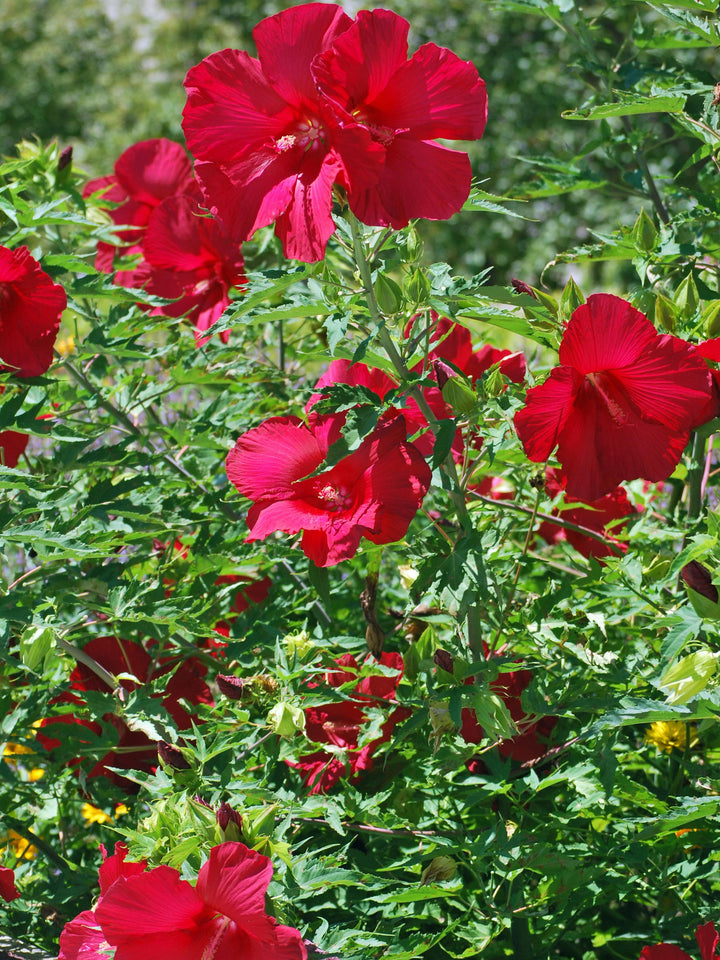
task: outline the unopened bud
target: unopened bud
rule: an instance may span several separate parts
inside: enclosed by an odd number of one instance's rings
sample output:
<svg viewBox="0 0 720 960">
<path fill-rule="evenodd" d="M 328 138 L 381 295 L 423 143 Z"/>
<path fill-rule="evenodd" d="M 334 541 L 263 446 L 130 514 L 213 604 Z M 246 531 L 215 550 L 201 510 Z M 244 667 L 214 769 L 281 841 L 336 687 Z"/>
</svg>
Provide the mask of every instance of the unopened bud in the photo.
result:
<svg viewBox="0 0 720 960">
<path fill-rule="evenodd" d="M 164 766 L 168 766 L 176 770 L 188 770 L 192 768 L 190 764 L 180 749 L 175 746 L 164 741 L 160 741 L 157 748 L 160 761 Z"/>
<path fill-rule="evenodd" d="M 511 278 L 511 284 L 517 293 L 523 293 L 533 297 L 533 298 L 538 299 L 534 288 L 525 282 L 517 278 Z"/>
<path fill-rule="evenodd" d="M 434 652 L 433 657 L 434 663 L 439 667 L 452 675 L 454 672 L 454 659 L 450 653 L 443 649 L 439 648 Z"/>
<path fill-rule="evenodd" d="M 401 289 L 395 281 L 383 274 L 379 273 L 373 286 L 373 291 L 378 305 L 381 311 L 387 315 L 395 314 L 401 310 L 403 303 L 403 294 Z"/>
<path fill-rule="evenodd" d="M 418 268 L 412 274 L 405 284 L 405 289 L 409 302 L 415 306 L 421 306 L 427 302 L 430 292 L 430 284 L 426 275 L 422 269 Z"/>
<path fill-rule="evenodd" d="M 230 806 L 227 802 L 223 802 L 218 809 L 216 813 L 216 820 L 221 830 L 225 833 L 238 833 L 234 839 L 239 839 L 242 826 L 242 816 Z M 233 826 L 236 830 L 231 830 Z M 226 837 L 226 839 L 231 839 L 231 837 Z"/>
<path fill-rule="evenodd" d="M 267 721 L 273 732 L 287 739 L 291 739 L 296 733 L 305 729 L 305 714 L 301 708 L 287 702 L 281 701 L 274 706 L 267 716 Z"/>
<path fill-rule="evenodd" d="M 423 871 L 420 882 L 420 886 L 449 880 L 454 876 L 457 871 L 457 864 L 452 858 L 445 856 L 440 856 L 434 858 L 430 863 Z"/>
<path fill-rule="evenodd" d="M 632 239 L 635 246 L 641 251 L 646 253 L 654 250 L 658 236 L 658 232 L 652 219 L 642 209 L 632 229 Z"/>
<path fill-rule="evenodd" d="M 676 290 L 674 300 L 679 312 L 684 319 L 688 319 L 692 317 L 697 309 L 700 301 L 699 294 L 693 275 L 689 273 Z"/>
<path fill-rule="evenodd" d="M 657 294 L 655 305 L 655 317 L 656 325 L 658 324 L 669 333 L 673 333 L 676 327 L 677 315 L 677 311 L 674 303 L 662 294 Z"/>
<path fill-rule="evenodd" d="M 470 413 L 476 405 L 477 399 L 475 392 L 469 382 L 444 361 L 436 358 L 433 362 L 433 370 L 444 400 L 450 406 L 454 413 L 461 415 Z"/>
<path fill-rule="evenodd" d="M 704 565 L 697 561 L 691 561 L 682 568 L 680 574 L 686 585 L 708 599 L 715 603 L 720 600 L 717 587 L 713 584 L 710 572 Z"/>
<path fill-rule="evenodd" d="M 57 167 L 57 171 L 60 172 L 71 165 L 73 156 L 73 146 L 66 146 L 61 152 L 58 159 Z"/>
<path fill-rule="evenodd" d="M 681 659 L 672 665 L 664 674 L 660 681 L 660 686 L 666 693 L 669 704 L 683 704 L 697 696 L 704 691 L 717 671 L 717 654 L 707 649 L 701 649 Z"/>
<path fill-rule="evenodd" d="M 230 675 L 216 675 L 216 681 L 219 689 L 222 694 L 230 699 L 238 701 L 248 697 L 251 686 L 251 681 L 247 678 L 243 678 Z"/>
<path fill-rule="evenodd" d="M 581 305 L 585 303 L 585 297 L 572 276 L 567 283 L 560 298 L 559 311 L 561 319 L 568 321 L 576 309 Z"/>
<path fill-rule="evenodd" d="M 707 338 L 712 338 L 717 337 L 720 332 L 720 300 L 714 300 L 703 310 L 702 317 L 702 323 L 706 333 Z"/>
</svg>

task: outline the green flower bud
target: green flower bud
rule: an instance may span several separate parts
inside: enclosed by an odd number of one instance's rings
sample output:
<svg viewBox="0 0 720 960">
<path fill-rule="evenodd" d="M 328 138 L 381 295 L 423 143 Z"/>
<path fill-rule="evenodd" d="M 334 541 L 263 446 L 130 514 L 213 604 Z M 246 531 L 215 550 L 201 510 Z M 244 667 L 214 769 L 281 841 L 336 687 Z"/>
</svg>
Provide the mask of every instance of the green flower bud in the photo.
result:
<svg viewBox="0 0 720 960">
<path fill-rule="evenodd" d="M 705 329 L 707 338 L 713 338 L 720 335 L 720 299 L 710 302 L 704 309 L 702 313 L 702 322 Z"/>
<path fill-rule="evenodd" d="M 683 704 L 697 696 L 705 690 L 717 669 L 717 654 L 707 649 L 702 649 L 680 659 L 666 670 L 660 681 L 660 687 L 666 692 L 668 703 L 673 704 Z"/>
<path fill-rule="evenodd" d="M 284 701 L 280 701 L 272 708 L 267 717 L 267 721 L 273 732 L 287 739 L 291 739 L 296 733 L 305 729 L 305 718 L 304 711 L 299 707 Z"/>
<path fill-rule="evenodd" d="M 399 312 L 402 308 L 404 300 L 403 293 L 399 285 L 393 280 L 380 272 L 377 277 L 373 286 L 374 295 L 380 309 L 384 314 L 389 315 Z"/>
<path fill-rule="evenodd" d="M 678 287 L 675 293 L 674 301 L 681 316 L 685 319 L 690 319 L 695 313 L 700 303 L 699 293 L 695 281 L 691 272 L 682 282 Z"/>
<path fill-rule="evenodd" d="M 676 327 L 677 311 L 674 303 L 662 294 L 657 294 L 655 305 L 655 317 L 656 325 L 658 324 L 669 333 L 673 333 Z"/>
<path fill-rule="evenodd" d="M 585 298 L 582 292 L 575 282 L 572 276 L 568 281 L 561 296 L 559 306 L 559 316 L 565 321 L 569 320 L 576 309 L 585 302 Z"/>
<path fill-rule="evenodd" d="M 405 292 L 409 301 L 416 306 L 419 307 L 427 303 L 431 289 L 429 281 L 423 269 L 417 268 L 411 275 L 405 283 Z"/>
<path fill-rule="evenodd" d="M 450 880 L 455 874 L 457 870 L 457 864 L 452 858 L 445 856 L 440 856 L 434 858 L 422 873 L 420 882 L 420 886 Z"/>
<path fill-rule="evenodd" d="M 631 236 L 634 244 L 639 250 L 646 253 L 654 250 L 657 242 L 658 232 L 652 219 L 642 209 L 633 227 Z"/>
</svg>

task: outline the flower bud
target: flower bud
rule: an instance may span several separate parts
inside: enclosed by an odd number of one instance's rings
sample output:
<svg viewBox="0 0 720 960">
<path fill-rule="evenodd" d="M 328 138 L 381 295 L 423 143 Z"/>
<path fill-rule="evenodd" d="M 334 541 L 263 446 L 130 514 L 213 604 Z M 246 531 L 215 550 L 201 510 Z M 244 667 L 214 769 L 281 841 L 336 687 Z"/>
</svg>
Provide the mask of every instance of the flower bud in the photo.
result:
<svg viewBox="0 0 720 960">
<path fill-rule="evenodd" d="M 673 704 L 683 704 L 697 696 L 705 690 L 717 669 L 717 654 L 707 649 L 701 649 L 679 660 L 666 670 L 660 681 L 660 687 L 666 692 L 668 703 Z"/>
<path fill-rule="evenodd" d="M 455 874 L 457 870 L 457 864 L 452 858 L 445 856 L 440 856 L 434 858 L 427 867 L 423 870 L 420 882 L 420 886 L 450 880 Z"/>
<path fill-rule="evenodd" d="M 305 729 L 305 714 L 301 708 L 284 701 L 280 701 L 272 708 L 267 717 L 267 721 L 273 732 L 287 739 L 291 739 L 296 733 Z"/>
<path fill-rule="evenodd" d="M 684 566 L 680 571 L 680 575 L 686 585 L 698 593 L 715 603 L 720 600 L 717 587 L 713 584 L 710 572 L 704 565 L 699 562 L 694 560 Z"/>
<path fill-rule="evenodd" d="M 656 325 L 658 324 L 669 333 L 673 333 L 676 327 L 677 315 L 677 311 L 674 303 L 662 294 L 657 294 L 655 302 L 655 317 Z"/>
<path fill-rule="evenodd" d="M 159 759 L 162 765 L 178 770 L 188 770 L 192 767 L 181 750 L 177 747 L 164 741 L 159 741 L 157 749 Z"/>
<path fill-rule="evenodd" d="M 702 313 L 702 324 L 705 329 L 707 338 L 712 338 L 717 337 L 720 333 L 720 300 L 713 300 L 705 308 Z"/>
<path fill-rule="evenodd" d="M 646 253 L 654 250 L 658 236 L 658 232 L 652 219 L 642 209 L 633 227 L 631 236 L 634 244 L 639 250 Z"/>
<path fill-rule="evenodd" d="M 422 269 L 418 268 L 412 274 L 405 284 L 405 291 L 409 301 L 414 305 L 419 307 L 425 304 L 429 298 L 430 290 L 430 284 L 426 275 Z"/>
<path fill-rule="evenodd" d="M 674 301 L 679 312 L 684 319 L 688 319 L 692 317 L 697 309 L 700 301 L 699 294 L 692 272 L 680 284 L 675 292 Z"/>
<path fill-rule="evenodd" d="M 568 321 L 576 309 L 581 305 L 585 303 L 585 297 L 573 278 L 571 276 L 564 289 L 560 299 L 559 312 L 561 319 Z"/>
<path fill-rule="evenodd" d="M 434 652 L 433 657 L 434 663 L 439 667 L 452 675 L 454 672 L 454 660 L 451 654 L 446 650 L 439 648 Z"/>
<path fill-rule="evenodd" d="M 432 731 L 430 740 L 431 739 L 433 743 L 433 752 L 436 753 L 439 748 L 442 738 L 444 734 L 455 730 L 455 725 L 450 715 L 449 706 L 447 702 L 439 701 L 432 701 L 429 705 L 429 717 Z"/>
<path fill-rule="evenodd" d="M 230 806 L 227 802 L 223 802 L 218 809 L 216 813 L 216 822 L 225 836 L 225 840 L 241 840 L 242 819 L 241 815 Z"/>
<path fill-rule="evenodd" d="M 249 698 L 252 683 L 250 679 L 238 677 L 231 675 L 223 675 L 217 674 L 216 681 L 219 689 L 222 694 L 230 699 L 238 701 Z"/>
<path fill-rule="evenodd" d="M 401 289 L 395 281 L 383 274 L 379 272 L 373 286 L 373 291 L 378 305 L 381 311 L 387 315 L 395 314 L 401 310 L 403 305 L 403 294 Z"/>
<path fill-rule="evenodd" d="M 475 406 L 477 399 L 475 392 L 469 382 L 459 374 L 443 360 L 437 358 L 433 363 L 433 370 L 444 400 L 451 408 L 456 415 L 469 414 Z"/>
</svg>

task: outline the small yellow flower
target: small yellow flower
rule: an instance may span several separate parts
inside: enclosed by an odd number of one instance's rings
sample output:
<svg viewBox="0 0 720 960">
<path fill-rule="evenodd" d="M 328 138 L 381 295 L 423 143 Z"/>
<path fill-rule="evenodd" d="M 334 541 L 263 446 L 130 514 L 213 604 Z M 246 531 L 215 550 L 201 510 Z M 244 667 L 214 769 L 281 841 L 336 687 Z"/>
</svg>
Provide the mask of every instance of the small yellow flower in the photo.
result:
<svg viewBox="0 0 720 960">
<path fill-rule="evenodd" d="M 13 855 L 17 859 L 33 859 L 37 856 L 38 850 L 31 842 L 11 828 L 4 839 L 0 842 L 0 847 L 9 847 Z"/>
<path fill-rule="evenodd" d="M 658 721 L 652 723 L 645 735 L 644 739 L 646 743 L 654 744 L 661 751 L 671 753 L 673 749 L 684 751 L 688 746 L 693 747 L 698 743 L 695 724 L 688 725 L 681 721 Z"/>
<path fill-rule="evenodd" d="M 25 745 L 9 742 L 7 742 L 3 750 L 3 757 L 7 763 L 13 765 L 17 764 L 17 756 L 22 755 L 32 754 L 34 753 L 33 749 Z"/>
<path fill-rule="evenodd" d="M 97 824 L 112 823 L 112 817 L 100 809 L 88 803 L 84 803 L 81 808 L 81 814 L 88 824 L 99 823 Z"/>
<path fill-rule="evenodd" d="M 75 342 L 74 337 L 72 335 L 58 339 L 55 344 L 55 348 L 61 356 L 66 357 L 74 351 L 75 347 Z"/>
<path fill-rule="evenodd" d="M 129 809 L 124 803 L 120 803 L 116 806 L 114 814 L 116 820 L 119 817 L 128 813 Z"/>
<path fill-rule="evenodd" d="M 44 777 L 44 769 L 36 767 L 29 770 L 28 775 L 28 782 L 34 782 Z"/>
</svg>

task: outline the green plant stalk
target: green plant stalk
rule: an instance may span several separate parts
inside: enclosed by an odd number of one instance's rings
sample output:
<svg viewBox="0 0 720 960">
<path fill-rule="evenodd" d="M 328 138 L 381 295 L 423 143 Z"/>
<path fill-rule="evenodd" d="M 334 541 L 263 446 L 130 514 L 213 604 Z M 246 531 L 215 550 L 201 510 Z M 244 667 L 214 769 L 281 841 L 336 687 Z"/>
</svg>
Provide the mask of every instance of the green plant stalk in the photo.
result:
<svg viewBox="0 0 720 960">
<path fill-rule="evenodd" d="M 370 264 L 365 252 L 360 224 L 356 217 L 348 210 L 347 215 L 352 231 L 354 259 L 359 272 L 369 311 L 376 328 L 379 341 L 401 379 L 405 381 L 410 379 L 411 374 L 385 326 L 373 289 Z M 471 533 L 473 526 L 452 456 L 449 452 L 441 466 L 451 482 L 450 494 L 458 520 L 464 532 Z M 482 655 L 482 648 L 479 609 L 475 605 L 468 610 L 468 642 L 474 654 Z M 409 390 L 436 436 L 438 423 L 421 389 L 416 385 Z M 477 560 L 481 572 L 484 566 L 482 556 L 478 555 Z"/>
</svg>

